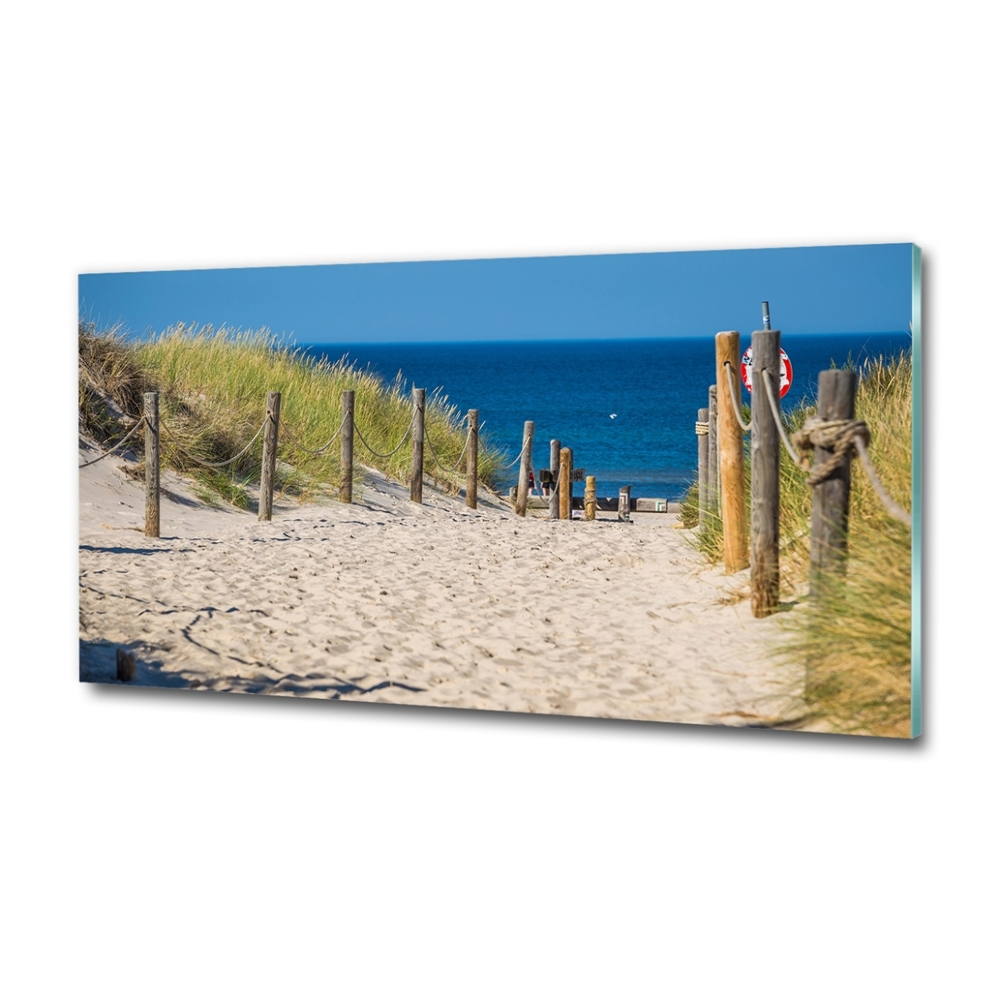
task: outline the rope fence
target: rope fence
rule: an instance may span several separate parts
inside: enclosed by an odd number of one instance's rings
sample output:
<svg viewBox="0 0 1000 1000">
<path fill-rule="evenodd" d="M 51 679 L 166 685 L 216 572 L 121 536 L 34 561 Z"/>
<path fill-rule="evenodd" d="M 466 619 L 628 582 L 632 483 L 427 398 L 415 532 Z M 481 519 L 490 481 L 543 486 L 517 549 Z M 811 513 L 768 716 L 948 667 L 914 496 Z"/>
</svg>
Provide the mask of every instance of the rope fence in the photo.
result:
<svg viewBox="0 0 1000 1000">
<path fill-rule="evenodd" d="M 82 469 L 94 464 L 109 456 L 116 451 L 123 445 L 142 427 L 146 425 L 146 419 L 144 416 L 139 418 L 137 422 L 122 439 L 105 452 L 93 459 L 79 465 L 78 468 Z"/>
</svg>

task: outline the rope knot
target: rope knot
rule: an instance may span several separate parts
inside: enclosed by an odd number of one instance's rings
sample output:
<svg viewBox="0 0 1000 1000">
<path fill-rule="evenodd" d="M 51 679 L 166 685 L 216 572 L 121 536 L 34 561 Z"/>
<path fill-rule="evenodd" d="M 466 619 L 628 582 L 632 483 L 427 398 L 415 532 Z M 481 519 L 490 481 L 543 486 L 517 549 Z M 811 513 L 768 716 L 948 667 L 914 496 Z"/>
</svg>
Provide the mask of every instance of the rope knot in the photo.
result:
<svg viewBox="0 0 1000 1000">
<path fill-rule="evenodd" d="M 870 443 L 869 429 L 864 421 L 844 419 L 838 420 L 824 420 L 816 415 L 807 418 L 802 429 L 792 434 L 792 441 L 801 453 L 820 447 L 833 453 L 829 458 L 818 464 L 814 463 L 810 466 L 802 454 L 799 460 L 800 466 L 809 473 L 806 483 L 812 488 L 832 477 L 838 469 L 850 462 L 855 450 L 855 437 L 860 438 L 865 447 Z"/>
</svg>

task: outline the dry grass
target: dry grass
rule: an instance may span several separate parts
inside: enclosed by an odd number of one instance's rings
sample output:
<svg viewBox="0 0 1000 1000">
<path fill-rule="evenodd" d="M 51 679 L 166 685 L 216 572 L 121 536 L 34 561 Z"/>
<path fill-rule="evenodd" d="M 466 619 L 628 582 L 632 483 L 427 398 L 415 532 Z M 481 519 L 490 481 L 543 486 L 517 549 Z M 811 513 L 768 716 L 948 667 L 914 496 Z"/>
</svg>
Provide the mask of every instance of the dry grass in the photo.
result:
<svg viewBox="0 0 1000 1000">
<path fill-rule="evenodd" d="M 142 391 L 160 390 L 161 452 L 164 464 L 195 477 L 203 498 L 252 510 L 260 468 L 261 440 L 241 459 L 222 469 L 207 469 L 200 463 L 225 461 L 239 453 L 263 423 L 267 391 L 282 393 L 277 489 L 305 500 L 332 494 L 341 476 L 339 437 L 342 391 L 355 390 L 355 424 L 375 451 L 387 453 L 397 445 L 409 426 L 412 410 L 410 397 L 399 380 L 387 385 L 375 375 L 346 364 L 318 362 L 282 345 L 267 332 L 177 326 L 146 342 L 130 346 L 113 331 L 104 335 L 80 326 L 81 424 L 88 433 L 121 429 L 112 408 L 94 406 L 85 398 L 84 373 L 94 372 L 95 393 L 114 400 L 125 414 L 136 417 L 142 410 Z M 460 415 L 445 397 L 431 396 L 426 403 L 426 433 L 445 468 L 456 463 L 467 436 Z M 407 444 L 389 459 L 375 458 L 355 439 L 355 469 L 362 462 L 404 482 L 408 480 L 411 451 Z M 464 484 L 464 467 L 449 475 L 436 470 L 428 448 L 424 467 L 440 484 L 455 491 Z M 480 476 L 486 486 L 498 464 L 498 456 L 480 445 Z M 320 455 L 308 454 L 333 439 L 337 439 Z"/>
</svg>

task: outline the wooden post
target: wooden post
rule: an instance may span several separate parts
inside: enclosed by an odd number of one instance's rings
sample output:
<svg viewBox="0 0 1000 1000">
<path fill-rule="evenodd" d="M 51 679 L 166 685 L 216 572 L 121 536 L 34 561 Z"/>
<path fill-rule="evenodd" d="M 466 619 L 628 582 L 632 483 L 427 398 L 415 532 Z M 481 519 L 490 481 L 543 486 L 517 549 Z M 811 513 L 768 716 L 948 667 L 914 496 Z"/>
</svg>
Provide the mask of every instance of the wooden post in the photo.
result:
<svg viewBox="0 0 1000 1000">
<path fill-rule="evenodd" d="M 158 392 L 145 392 L 144 397 L 144 409 L 145 425 L 144 436 L 145 492 L 145 537 L 160 537 L 159 441 Z"/>
<path fill-rule="evenodd" d="M 719 469 L 718 430 L 718 421 L 717 386 L 713 385 L 709 387 L 708 425 L 708 487 L 709 509 L 713 514 L 718 512 Z"/>
<path fill-rule="evenodd" d="M 811 594 L 818 595 L 821 591 L 824 577 L 832 572 L 845 572 L 846 566 L 850 489 L 850 465 L 846 462 L 829 479 L 812 489 L 811 545 L 810 554 Z M 845 369 L 833 369 L 820 372 L 817 401 L 817 415 L 823 420 L 854 419 L 855 409 L 856 373 Z M 813 461 L 818 465 L 832 456 L 831 450 L 816 447 Z"/>
<path fill-rule="evenodd" d="M 479 415 L 477 409 L 469 409 L 468 414 L 468 427 L 469 439 L 467 453 L 467 469 L 466 504 L 468 508 L 476 509 L 478 496 L 478 451 Z"/>
<path fill-rule="evenodd" d="M 723 531 L 724 566 L 727 573 L 734 573 L 748 567 L 748 548 L 743 433 L 733 408 L 732 393 L 730 389 L 730 372 L 724 364 L 729 361 L 736 384 L 735 390 L 738 401 L 741 393 L 739 339 L 739 332 L 727 331 L 716 334 L 716 374 L 719 400 L 718 411 L 718 438 L 720 477 L 720 501 Z"/>
<path fill-rule="evenodd" d="M 342 413 L 341 452 L 340 456 L 341 470 L 340 500 L 348 504 L 352 503 L 353 481 L 353 451 L 355 396 L 355 390 L 345 390 L 342 394 Z"/>
<path fill-rule="evenodd" d="M 268 392 L 267 395 L 259 505 L 259 521 L 268 521 L 272 519 L 274 485 L 278 445 L 278 430 L 281 394 L 277 392 Z"/>
<path fill-rule="evenodd" d="M 116 680 L 127 683 L 135 680 L 136 666 L 136 659 L 134 653 L 119 646 L 116 650 Z"/>
<path fill-rule="evenodd" d="M 751 486 L 750 563 L 751 611 L 754 617 L 761 618 L 777 612 L 779 601 L 779 432 L 772 413 L 764 380 L 769 379 L 775 400 L 779 400 L 780 378 L 780 330 L 756 330 L 752 335 L 753 362 L 751 372 L 753 391 L 751 395 Z"/>
<path fill-rule="evenodd" d="M 424 431 L 426 390 L 422 388 L 413 388 L 412 456 L 410 491 L 410 500 L 421 505 L 422 499 L 424 444 Z"/>
<path fill-rule="evenodd" d="M 529 472 L 532 468 L 532 452 L 534 429 L 534 422 L 529 420 L 524 422 L 523 439 L 515 513 L 519 516 L 526 516 L 528 496 L 528 482 Z"/>
<path fill-rule="evenodd" d="M 584 501 L 584 507 L 585 519 L 591 521 L 595 520 L 597 504 L 596 501 L 596 477 L 587 475 L 586 479 Z"/>
<path fill-rule="evenodd" d="M 569 487 L 571 472 L 571 453 L 569 448 L 561 448 L 560 452 L 559 473 L 559 519 L 571 519 L 571 492 Z"/>
<path fill-rule="evenodd" d="M 561 442 L 557 439 L 550 439 L 550 469 L 553 479 L 550 495 L 549 519 L 557 519 L 561 518 L 560 507 L 560 495 L 559 484 L 561 476 Z"/>
<path fill-rule="evenodd" d="M 709 465 L 708 452 L 708 434 L 707 427 L 709 410 L 701 407 L 698 411 L 698 424 L 705 426 L 696 428 L 698 450 L 699 520 L 699 530 L 705 530 L 707 520 L 706 513 L 709 507 L 709 497 L 708 474 Z"/>
<path fill-rule="evenodd" d="M 621 487 L 619 491 L 618 510 L 618 520 L 624 522 L 630 522 L 631 498 L 631 485 Z"/>
<path fill-rule="evenodd" d="M 570 512 L 572 511 L 573 505 L 574 481 L 573 483 L 574 465 L 574 450 L 569 447 L 568 474 L 568 483 L 567 490 L 568 496 L 567 501 Z M 573 515 L 570 513 L 570 517 Z"/>
</svg>

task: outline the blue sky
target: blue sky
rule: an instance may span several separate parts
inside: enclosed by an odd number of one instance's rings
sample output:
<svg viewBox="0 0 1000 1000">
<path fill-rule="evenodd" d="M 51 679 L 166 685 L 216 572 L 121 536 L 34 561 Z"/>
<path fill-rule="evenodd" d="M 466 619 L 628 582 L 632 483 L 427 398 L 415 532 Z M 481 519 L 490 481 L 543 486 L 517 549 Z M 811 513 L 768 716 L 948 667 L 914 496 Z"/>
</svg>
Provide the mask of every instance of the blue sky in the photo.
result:
<svg viewBox="0 0 1000 1000">
<path fill-rule="evenodd" d="M 906 332 L 911 316 L 911 243 L 830 247 L 657 253 L 88 274 L 79 276 L 80 315 L 104 327 L 120 321 L 131 335 L 159 332 L 179 322 L 254 329 L 266 327 L 301 344 L 694 336 L 735 329 L 746 335 L 761 326 L 760 301 L 769 300 L 773 327 L 790 334 Z"/>
</svg>

